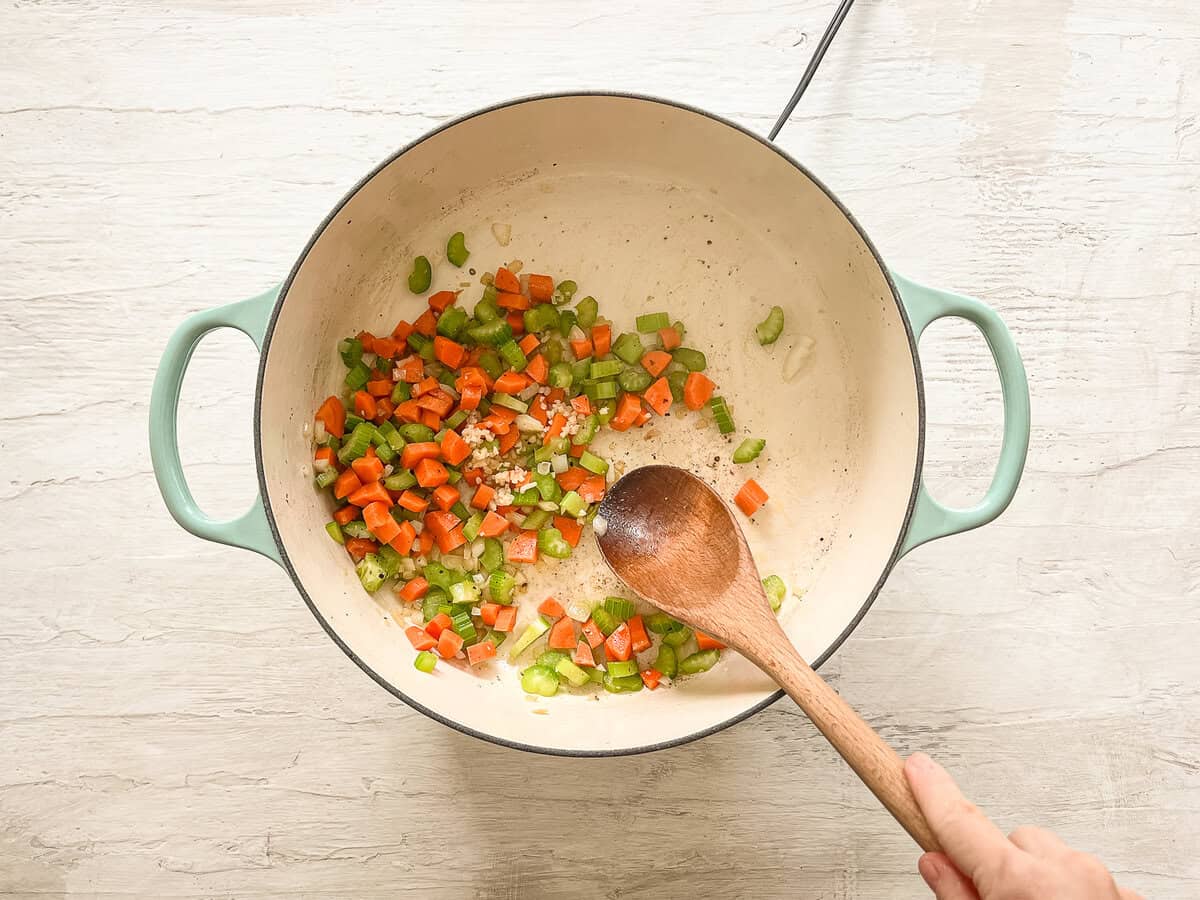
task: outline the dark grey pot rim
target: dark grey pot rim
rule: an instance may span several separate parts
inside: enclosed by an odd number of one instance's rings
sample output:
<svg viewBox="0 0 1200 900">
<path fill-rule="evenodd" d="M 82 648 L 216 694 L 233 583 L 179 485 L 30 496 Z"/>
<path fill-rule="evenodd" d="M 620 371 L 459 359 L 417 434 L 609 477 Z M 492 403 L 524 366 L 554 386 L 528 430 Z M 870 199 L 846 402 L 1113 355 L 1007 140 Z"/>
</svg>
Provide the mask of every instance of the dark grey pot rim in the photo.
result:
<svg viewBox="0 0 1200 900">
<path fill-rule="evenodd" d="M 387 166 L 430 138 L 471 119 L 513 106 L 555 99 L 606 97 L 654 103 L 700 115 L 743 134 L 785 160 L 822 190 L 852 225 L 873 256 L 890 289 L 906 333 L 912 360 L 918 406 L 918 443 L 913 481 L 904 518 L 892 551 L 877 581 L 851 621 L 824 654 L 810 664 L 816 670 L 836 652 L 867 614 L 899 558 L 918 495 L 922 471 L 926 421 L 922 373 L 914 332 L 898 290 L 874 243 L 840 199 L 804 165 L 767 139 L 728 119 L 692 105 L 644 94 L 614 91 L 566 91 L 530 95 L 509 100 L 475 110 L 431 130 L 383 160 L 353 186 L 314 231 L 280 289 L 263 340 L 255 393 L 254 416 L 254 451 L 260 490 L 269 525 L 286 571 L 315 618 L 338 647 L 381 687 L 414 709 L 447 726 L 468 735 L 504 747 L 553 756 L 580 757 L 609 757 L 641 754 L 683 745 L 716 733 L 753 716 L 785 695 L 781 689 L 754 706 L 714 725 L 674 739 L 636 747 L 607 750 L 569 750 L 526 744 L 478 731 L 415 701 L 372 669 L 345 642 L 316 607 L 297 574 L 276 525 L 262 459 L 261 430 L 262 392 L 266 363 L 275 328 L 293 282 L 316 242 L 350 199 Z"/>
</svg>

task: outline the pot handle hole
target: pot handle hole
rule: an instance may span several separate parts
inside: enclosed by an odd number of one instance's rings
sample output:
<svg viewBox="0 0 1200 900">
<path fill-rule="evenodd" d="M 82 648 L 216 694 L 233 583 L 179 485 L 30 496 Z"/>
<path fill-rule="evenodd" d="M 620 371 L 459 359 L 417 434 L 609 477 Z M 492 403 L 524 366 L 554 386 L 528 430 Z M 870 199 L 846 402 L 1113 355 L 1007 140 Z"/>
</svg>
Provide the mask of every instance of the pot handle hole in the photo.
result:
<svg viewBox="0 0 1200 900">
<path fill-rule="evenodd" d="M 195 348 L 208 333 L 223 327 L 234 328 L 249 336 L 260 351 L 269 317 L 278 293 L 277 287 L 252 299 L 196 313 L 184 321 L 169 339 L 160 362 L 153 385 L 150 405 L 149 432 L 152 463 L 158 486 L 168 511 L 184 529 L 203 539 L 254 551 L 278 563 L 282 561 L 268 522 L 261 496 L 256 496 L 249 510 L 238 518 L 225 521 L 215 520 L 202 511 L 191 494 L 183 472 L 179 451 L 177 428 L 178 403 L 184 376 Z"/>
<path fill-rule="evenodd" d="M 1030 401 L 1026 374 L 1020 355 L 1009 331 L 997 313 L 979 300 L 922 285 L 893 273 L 893 278 L 908 314 L 917 341 L 932 322 L 945 317 L 961 317 L 976 326 L 985 338 L 998 371 L 1002 390 L 1004 419 L 1002 444 L 997 467 L 990 485 L 981 502 L 969 508 L 948 508 L 933 498 L 922 479 L 909 527 L 902 548 L 902 555 L 932 540 L 963 532 L 989 523 L 1005 510 L 1015 495 L 1024 468 L 1030 436 Z"/>
</svg>

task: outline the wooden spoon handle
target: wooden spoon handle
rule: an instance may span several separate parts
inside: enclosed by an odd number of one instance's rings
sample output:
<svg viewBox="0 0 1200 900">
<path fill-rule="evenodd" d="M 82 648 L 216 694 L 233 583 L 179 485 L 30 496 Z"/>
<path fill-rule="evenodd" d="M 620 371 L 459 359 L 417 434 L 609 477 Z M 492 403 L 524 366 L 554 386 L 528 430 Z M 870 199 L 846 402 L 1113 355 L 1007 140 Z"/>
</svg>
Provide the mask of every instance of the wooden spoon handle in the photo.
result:
<svg viewBox="0 0 1200 900">
<path fill-rule="evenodd" d="M 894 749 L 831 687 L 807 663 L 784 636 L 783 643 L 770 658 L 758 663 L 768 670 L 881 802 L 924 851 L 940 851 L 940 845 L 916 802 L 903 773 L 903 762 Z"/>
</svg>

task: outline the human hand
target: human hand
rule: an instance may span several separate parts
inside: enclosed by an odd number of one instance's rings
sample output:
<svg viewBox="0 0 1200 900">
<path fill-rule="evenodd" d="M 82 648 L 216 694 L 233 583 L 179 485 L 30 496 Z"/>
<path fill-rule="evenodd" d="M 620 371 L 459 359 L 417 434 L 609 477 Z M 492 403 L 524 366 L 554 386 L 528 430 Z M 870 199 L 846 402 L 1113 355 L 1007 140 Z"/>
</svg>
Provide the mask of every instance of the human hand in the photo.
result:
<svg viewBox="0 0 1200 900">
<path fill-rule="evenodd" d="M 1054 834 L 1041 828 L 1021 827 L 1006 837 L 981 811 L 964 797 L 949 774 L 925 754 L 916 753 L 905 762 L 904 771 L 917 802 L 945 852 L 924 853 L 918 863 L 920 873 L 938 900 L 1142 900 L 1141 896 L 1132 890 L 1118 887 L 1105 866 L 1093 856 L 1073 850 Z"/>
</svg>

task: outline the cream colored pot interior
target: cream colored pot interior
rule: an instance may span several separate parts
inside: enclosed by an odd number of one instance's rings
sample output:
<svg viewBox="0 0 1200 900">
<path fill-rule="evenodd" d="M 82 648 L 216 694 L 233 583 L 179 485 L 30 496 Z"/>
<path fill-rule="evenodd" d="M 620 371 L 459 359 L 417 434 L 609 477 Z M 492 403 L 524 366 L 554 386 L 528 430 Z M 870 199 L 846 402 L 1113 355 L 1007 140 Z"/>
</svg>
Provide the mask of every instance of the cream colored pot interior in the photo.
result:
<svg viewBox="0 0 1200 900">
<path fill-rule="evenodd" d="M 311 482 L 311 419 L 319 400 L 339 390 L 344 371 L 335 343 L 364 328 L 382 333 L 425 308 L 405 285 L 413 256 L 425 253 L 434 263 L 434 288 L 460 289 L 469 309 L 480 296 L 479 278 L 444 261 L 445 238 L 462 229 L 477 273 L 520 259 L 525 271 L 575 279 L 620 331 L 631 330 L 635 313 L 665 310 L 688 325 L 687 344 L 708 352 L 709 372 L 732 405 L 739 433 L 725 440 L 693 414 L 657 420 L 638 433 L 604 434 L 596 446 L 619 467 L 665 461 L 691 468 L 729 497 L 746 477 L 756 477 L 772 498 L 745 529 L 762 574 L 778 573 L 803 600 L 789 595 L 780 619 L 806 659 L 821 659 L 853 623 L 885 572 L 903 527 L 919 454 L 918 388 L 907 331 L 881 267 L 853 225 L 824 191 L 786 159 L 746 133 L 697 112 L 639 98 L 578 96 L 531 100 L 473 116 L 415 145 L 374 175 L 333 217 L 308 253 L 287 292 L 270 340 L 261 397 L 261 457 L 272 511 L 286 554 L 307 596 L 344 645 L 377 677 L 425 709 L 486 737 L 559 752 L 626 751 L 688 738 L 745 714 L 774 694 L 773 684 L 744 660 L 729 653 L 711 672 L 658 691 L 626 695 L 526 697 L 519 688 L 516 669 L 499 660 L 473 673 L 442 664 L 432 677 L 415 671 L 400 604 L 363 593 L 348 557 L 323 532 L 331 510 Z M 538 565 L 519 627 L 545 595 L 600 597 L 617 589 L 596 555 L 589 529 L 573 560 Z M 787 311 L 786 336 L 770 351 L 753 341 L 753 326 L 774 303 Z M 749 435 L 767 438 L 767 452 L 752 466 L 732 465 L 731 447 Z M 499 245 L 492 224 L 512 226 L 509 245 Z"/>
</svg>

